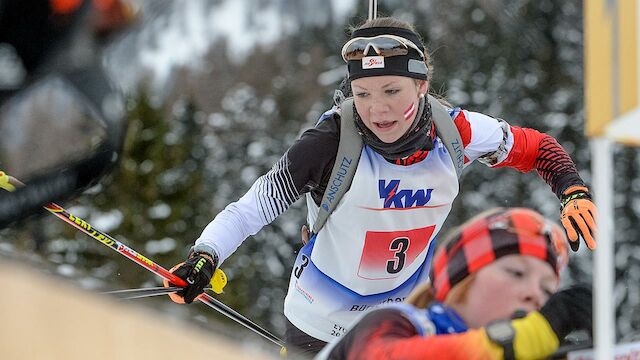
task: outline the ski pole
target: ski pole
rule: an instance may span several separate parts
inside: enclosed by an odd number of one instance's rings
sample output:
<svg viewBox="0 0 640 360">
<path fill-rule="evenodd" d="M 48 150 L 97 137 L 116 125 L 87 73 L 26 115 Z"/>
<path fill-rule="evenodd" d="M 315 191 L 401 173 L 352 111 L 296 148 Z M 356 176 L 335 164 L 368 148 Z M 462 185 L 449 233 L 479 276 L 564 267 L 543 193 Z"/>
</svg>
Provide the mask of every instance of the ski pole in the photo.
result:
<svg viewBox="0 0 640 360">
<path fill-rule="evenodd" d="M 177 292 L 183 288 L 180 287 L 173 286 L 171 287 L 160 287 L 142 288 L 132 289 L 118 290 L 103 292 L 101 294 L 111 295 L 115 296 L 119 299 L 124 300 L 134 299 L 157 296 L 162 295 L 166 295 Z"/>
<path fill-rule="evenodd" d="M 377 0 L 369 0 L 369 7 L 368 16 L 368 20 L 376 19 L 377 17 Z"/>
<path fill-rule="evenodd" d="M 592 340 L 588 340 L 583 342 L 574 344 L 569 344 L 560 346 L 554 353 L 550 355 L 548 359 L 554 360 L 557 359 L 566 359 L 568 354 L 569 353 L 575 351 L 584 350 L 593 348 L 593 344 Z"/>
<path fill-rule="evenodd" d="M 184 287 L 188 285 L 184 280 L 134 250 L 108 235 L 94 228 L 88 223 L 80 218 L 75 216 L 55 203 L 51 203 L 43 207 L 55 216 L 73 226 L 91 237 L 121 254 L 159 276 L 180 287 Z M 277 337 L 227 306 L 207 293 L 203 293 L 197 299 L 206 305 L 212 308 L 270 341 L 284 348 L 284 342 Z"/>
<path fill-rule="evenodd" d="M 43 207 L 58 218 L 64 221 L 87 235 L 103 244 L 157 275 L 180 287 L 184 287 L 188 284 L 182 279 L 109 235 L 98 230 L 84 220 L 70 213 L 60 206 L 54 203 L 49 203 Z M 281 352 L 285 347 L 284 342 L 277 337 L 237 312 L 207 293 L 202 293 L 197 299 L 206 305 L 226 316 L 237 323 L 242 325 L 259 335 L 281 347 Z M 222 288 L 226 282 L 226 277 L 220 269 L 217 269 L 212 280 L 212 287 L 215 292 L 222 293 Z M 0 186 L 6 190 L 12 191 L 14 187 L 9 180 L 9 176 L 0 170 Z"/>
<path fill-rule="evenodd" d="M 182 287 L 173 286 L 163 287 L 138 288 L 132 289 L 115 290 L 103 292 L 100 294 L 113 295 L 119 299 L 124 300 L 134 299 L 157 296 L 162 295 L 166 295 L 174 293 L 183 289 Z M 210 290 L 210 287 L 205 287 L 204 290 Z"/>
<path fill-rule="evenodd" d="M 103 292 L 100 294 L 110 295 L 114 296 L 121 300 L 139 299 L 140 298 L 152 297 L 162 295 L 166 295 L 174 293 L 183 289 L 182 287 L 172 286 L 166 287 L 137 288 L 131 289 L 115 290 Z M 211 290 L 211 287 L 205 287 L 204 290 Z"/>
</svg>

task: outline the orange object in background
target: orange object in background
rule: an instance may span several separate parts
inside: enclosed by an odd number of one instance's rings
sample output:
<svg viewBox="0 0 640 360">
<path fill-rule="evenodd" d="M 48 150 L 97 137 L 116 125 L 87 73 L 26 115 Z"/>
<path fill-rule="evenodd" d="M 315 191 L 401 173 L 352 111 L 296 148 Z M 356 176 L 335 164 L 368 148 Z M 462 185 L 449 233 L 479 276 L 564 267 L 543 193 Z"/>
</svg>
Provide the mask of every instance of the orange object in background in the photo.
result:
<svg viewBox="0 0 640 360">
<path fill-rule="evenodd" d="M 106 36 L 113 32 L 125 27 L 131 23 L 135 18 L 135 12 L 131 4 L 126 1 L 120 0 L 93 0 L 93 7 L 92 22 L 95 33 L 99 36 Z"/>
<path fill-rule="evenodd" d="M 123 28 L 130 24 L 135 19 L 135 12 L 131 4 L 123 0 L 92 0 L 91 20 L 95 33 L 100 36 L 104 35 L 108 35 L 112 32 Z M 52 11 L 55 15 L 66 15 L 71 14 L 79 9 L 84 0 L 49 0 Z"/>
<path fill-rule="evenodd" d="M 63 15 L 71 13 L 77 10 L 82 3 L 83 0 L 49 0 L 51 8 L 55 14 L 59 15 Z"/>
</svg>

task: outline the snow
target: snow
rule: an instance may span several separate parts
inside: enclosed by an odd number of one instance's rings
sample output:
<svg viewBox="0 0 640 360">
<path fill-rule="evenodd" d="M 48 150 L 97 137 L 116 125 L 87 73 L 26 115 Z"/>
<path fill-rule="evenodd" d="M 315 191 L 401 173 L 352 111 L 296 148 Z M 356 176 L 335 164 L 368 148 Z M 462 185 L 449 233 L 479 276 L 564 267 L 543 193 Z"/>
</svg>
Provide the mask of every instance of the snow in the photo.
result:
<svg viewBox="0 0 640 360">
<path fill-rule="evenodd" d="M 150 218 L 153 219 L 165 219 L 171 215 L 171 210 L 170 206 L 165 203 L 161 202 L 156 204 L 148 209 L 148 213 Z"/>
<path fill-rule="evenodd" d="M 94 210 L 91 216 L 89 223 L 93 225 L 97 229 L 99 229 L 104 232 L 108 232 L 118 227 L 122 221 L 124 216 L 121 211 L 116 209 L 106 212 L 101 212 Z"/>
<path fill-rule="evenodd" d="M 56 268 L 57 273 L 63 276 L 70 277 L 74 276 L 76 274 L 76 270 L 74 266 L 69 264 L 61 264 Z"/>
<path fill-rule="evenodd" d="M 284 14 L 279 10 L 287 6 L 280 1 L 262 3 L 259 9 L 255 9 L 255 2 L 250 0 L 224 0 L 214 5 L 205 0 L 176 0 L 171 3 L 163 13 L 153 20 L 153 25 L 145 27 L 146 33 L 137 36 L 152 41 L 138 41 L 141 47 L 137 56 L 142 67 L 152 70 L 156 84 L 163 84 L 169 77 L 173 68 L 186 65 L 196 66 L 213 44 L 223 39 L 227 41 L 230 60 L 236 62 L 243 62 L 248 52 L 257 46 L 268 46 L 284 36 L 299 30 L 299 21 L 289 14 Z M 333 16 L 338 21 L 352 15 L 356 4 L 355 0 L 331 0 L 331 7 L 334 12 Z M 310 2 L 307 7 L 313 7 Z"/>
<path fill-rule="evenodd" d="M 15 248 L 13 244 L 5 242 L 0 242 L 0 253 L 13 253 L 15 250 Z"/>
<path fill-rule="evenodd" d="M 345 18 L 353 15 L 353 10 L 356 6 L 356 0 L 331 0 L 334 11 L 334 15 L 338 18 L 338 22 Z"/>
<path fill-rule="evenodd" d="M 159 254 L 168 253 L 172 251 L 176 248 L 177 244 L 176 240 L 172 238 L 167 237 L 160 240 L 150 240 L 145 243 L 145 253 L 152 255 Z"/>
</svg>

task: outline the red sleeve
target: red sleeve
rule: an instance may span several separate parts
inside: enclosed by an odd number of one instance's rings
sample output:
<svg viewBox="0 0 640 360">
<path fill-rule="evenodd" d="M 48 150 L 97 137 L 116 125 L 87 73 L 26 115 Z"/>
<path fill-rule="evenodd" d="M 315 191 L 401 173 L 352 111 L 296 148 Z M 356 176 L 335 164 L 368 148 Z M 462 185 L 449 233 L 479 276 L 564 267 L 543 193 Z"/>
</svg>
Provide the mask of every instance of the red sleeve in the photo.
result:
<svg viewBox="0 0 640 360">
<path fill-rule="evenodd" d="M 505 160 L 494 167 L 510 167 L 525 173 L 530 171 L 535 168 L 538 173 L 551 188 L 554 193 L 559 196 L 563 190 L 572 185 L 585 185 L 579 175 L 575 164 L 567 153 L 555 139 L 548 135 L 529 128 L 522 128 L 511 125 L 511 130 L 514 139 L 513 146 Z"/>
<path fill-rule="evenodd" d="M 443 354 L 446 354 L 446 359 L 450 360 L 489 359 L 494 357 L 483 337 L 481 330 L 474 330 L 459 334 L 424 336 L 419 335 L 413 325 L 397 310 L 389 309 L 372 312 L 366 316 L 338 342 L 327 358 L 332 359 L 362 360 L 366 359 L 413 360 L 443 359 Z"/>
<path fill-rule="evenodd" d="M 510 128 L 514 138 L 513 145 L 506 159 L 495 166 L 496 168 L 501 167 L 510 167 L 515 169 L 524 173 L 531 171 L 535 166 L 536 159 L 538 155 L 540 144 L 543 138 L 549 136 L 532 129 L 526 128 L 522 128 L 515 126 L 511 126 Z"/>
</svg>

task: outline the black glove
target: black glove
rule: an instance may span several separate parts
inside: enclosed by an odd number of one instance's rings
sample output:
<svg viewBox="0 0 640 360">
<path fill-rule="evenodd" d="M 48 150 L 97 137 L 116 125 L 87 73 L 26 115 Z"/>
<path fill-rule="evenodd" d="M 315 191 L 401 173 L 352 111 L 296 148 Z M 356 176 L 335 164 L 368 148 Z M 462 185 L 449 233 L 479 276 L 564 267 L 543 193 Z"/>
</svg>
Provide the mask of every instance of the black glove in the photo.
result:
<svg viewBox="0 0 640 360">
<path fill-rule="evenodd" d="M 171 272 L 186 281 L 188 285 L 175 294 L 183 298 L 185 303 L 192 303 L 196 297 L 200 295 L 209 284 L 217 266 L 217 256 L 212 256 L 205 253 L 193 253 L 185 262 L 174 268 Z"/>
<path fill-rule="evenodd" d="M 591 335 L 592 331 L 592 288 L 584 285 L 577 285 L 558 292 L 551 296 L 544 306 L 539 311 L 549 323 L 560 341 L 567 335 L 573 331 L 578 330 L 587 330 Z"/>
</svg>

